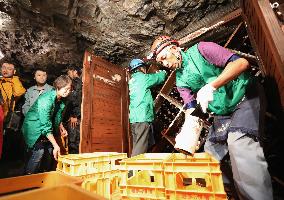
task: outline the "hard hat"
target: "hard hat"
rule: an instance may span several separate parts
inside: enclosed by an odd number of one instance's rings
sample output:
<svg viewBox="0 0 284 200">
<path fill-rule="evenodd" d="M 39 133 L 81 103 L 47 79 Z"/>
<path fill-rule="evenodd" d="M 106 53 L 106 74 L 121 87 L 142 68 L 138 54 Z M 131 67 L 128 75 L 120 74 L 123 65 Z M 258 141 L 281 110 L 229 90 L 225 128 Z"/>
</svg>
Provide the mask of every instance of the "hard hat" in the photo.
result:
<svg viewBox="0 0 284 200">
<path fill-rule="evenodd" d="M 179 44 L 177 40 L 175 40 L 168 36 L 161 36 L 157 38 L 153 43 L 151 48 L 151 52 L 150 55 L 147 56 L 147 59 L 156 59 L 156 57 L 162 50 L 168 46 L 173 45 L 179 46 Z"/>
<path fill-rule="evenodd" d="M 137 68 L 145 65 L 145 62 L 143 60 L 139 59 L 132 59 L 128 66 L 129 70 L 130 71 L 131 71 Z"/>
</svg>

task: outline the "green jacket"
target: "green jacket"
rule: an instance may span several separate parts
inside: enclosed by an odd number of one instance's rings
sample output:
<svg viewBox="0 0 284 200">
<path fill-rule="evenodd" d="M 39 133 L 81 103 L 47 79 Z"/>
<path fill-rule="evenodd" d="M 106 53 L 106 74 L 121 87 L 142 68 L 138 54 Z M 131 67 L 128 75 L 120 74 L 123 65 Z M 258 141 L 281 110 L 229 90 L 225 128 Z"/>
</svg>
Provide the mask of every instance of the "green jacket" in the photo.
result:
<svg viewBox="0 0 284 200">
<path fill-rule="evenodd" d="M 219 68 L 208 62 L 199 52 L 198 47 L 198 43 L 184 52 L 182 52 L 182 56 L 183 60 L 182 63 L 182 67 L 176 71 L 176 86 L 181 87 L 190 88 L 193 92 L 197 92 L 205 85 L 216 79 L 222 72 L 224 68 Z M 244 72 L 236 78 L 225 85 L 221 87 L 214 92 L 214 101 L 210 102 L 208 107 L 210 111 L 218 115 L 227 115 L 233 112 L 237 104 L 241 101 L 244 96 L 247 86 L 251 80 L 250 76 L 248 72 Z"/>
<path fill-rule="evenodd" d="M 56 90 L 51 90 L 39 96 L 38 98 L 26 114 L 23 124 L 22 129 L 23 135 L 28 148 L 32 148 L 37 140 L 41 135 L 46 136 L 49 134 L 57 134 L 59 130 L 59 126 L 61 122 L 62 118 L 62 113 L 66 104 L 62 101 L 56 101 Z"/>
<path fill-rule="evenodd" d="M 129 81 L 129 87 L 130 103 L 129 108 L 130 114 L 129 119 L 130 117 L 130 123 L 141 122 L 152 122 L 154 119 L 154 104 L 150 88 L 156 85 L 160 84 L 164 82 L 166 77 L 166 72 L 164 71 L 159 71 L 161 72 L 150 74 L 145 74 L 141 72 L 137 72 L 131 75 L 131 79 Z"/>
</svg>

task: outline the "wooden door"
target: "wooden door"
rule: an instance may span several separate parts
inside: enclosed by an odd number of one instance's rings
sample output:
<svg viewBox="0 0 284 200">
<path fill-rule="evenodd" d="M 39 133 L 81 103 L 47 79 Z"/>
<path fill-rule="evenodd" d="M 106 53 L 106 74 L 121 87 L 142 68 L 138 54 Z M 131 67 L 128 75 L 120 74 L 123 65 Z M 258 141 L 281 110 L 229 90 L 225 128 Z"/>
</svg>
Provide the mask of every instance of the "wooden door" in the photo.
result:
<svg viewBox="0 0 284 200">
<path fill-rule="evenodd" d="M 85 53 L 83 67 L 83 88 L 82 111 L 81 135 L 80 148 L 80 152 L 129 152 L 128 131 L 128 90 L 126 80 L 126 71 L 121 67 L 110 63 L 98 57 L 87 51 Z"/>
</svg>

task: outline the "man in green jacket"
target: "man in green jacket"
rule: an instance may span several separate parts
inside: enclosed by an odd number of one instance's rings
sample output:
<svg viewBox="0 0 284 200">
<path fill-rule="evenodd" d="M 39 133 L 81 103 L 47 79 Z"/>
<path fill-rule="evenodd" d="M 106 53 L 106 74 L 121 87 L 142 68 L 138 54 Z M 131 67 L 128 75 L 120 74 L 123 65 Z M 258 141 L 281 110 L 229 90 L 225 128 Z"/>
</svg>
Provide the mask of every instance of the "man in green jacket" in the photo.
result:
<svg viewBox="0 0 284 200">
<path fill-rule="evenodd" d="M 30 156 L 26 165 L 25 173 L 30 174 L 37 173 L 43 171 L 50 171 L 52 166 L 53 156 L 56 161 L 60 152 L 60 148 L 56 141 L 56 137 L 59 133 L 63 136 L 67 136 L 67 132 L 61 123 L 62 119 L 62 113 L 65 107 L 63 99 L 68 96 L 71 90 L 71 86 L 72 82 L 70 78 L 66 75 L 60 75 L 54 82 L 54 86 L 55 90 L 52 90 L 40 95 L 33 105 L 30 108 L 26 115 L 23 123 L 22 130 L 25 142 L 30 153 Z"/>
<path fill-rule="evenodd" d="M 129 107 L 130 115 L 131 130 L 133 138 L 133 147 L 131 156 L 135 156 L 147 152 L 148 148 L 154 144 L 154 139 L 152 123 L 154 119 L 154 105 L 152 96 L 150 88 L 156 85 L 160 84 L 164 82 L 166 77 L 166 71 L 159 71 L 156 73 L 150 74 L 146 74 L 146 67 L 144 61 L 137 59 L 133 59 L 129 65 L 129 69 L 131 76 L 129 83 L 129 87 L 130 103 Z"/>
<path fill-rule="evenodd" d="M 151 50 L 151 54 L 147 59 L 152 59 L 162 64 L 169 69 L 176 70 L 176 84 L 181 95 L 188 110 L 196 105 L 194 93 L 196 94 L 196 100 L 200 105 L 204 113 L 208 110 L 214 113 L 214 121 L 212 126 L 210 127 L 209 136 L 206 142 L 204 149 L 220 161 L 229 153 L 232 167 L 234 182 L 240 199 L 247 199 L 268 200 L 273 199 L 271 181 L 264 155 L 263 150 L 260 144 L 261 134 L 261 128 L 263 117 L 263 103 L 262 99 L 263 93 L 259 84 L 250 75 L 249 70 L 250 66 L 247 60 L 238 56 L 215 43 L 211 42 L 200 42 L 194 45 L 185 51 L 180 48 L 178 41 L 174 40 L 168 36 L 161 36 L 154 41 Z M 199 125 L 199 119 L 186 111 L 185 118 L 185 127 L 189 127 L 187 134 L 183 133 L 184 137 L 177 136 L 175 147 L 179 146 L 179 149 L 187 150 L 190 143 L 188 135 L 200 134 L 201 129 Z"/>
</svg>

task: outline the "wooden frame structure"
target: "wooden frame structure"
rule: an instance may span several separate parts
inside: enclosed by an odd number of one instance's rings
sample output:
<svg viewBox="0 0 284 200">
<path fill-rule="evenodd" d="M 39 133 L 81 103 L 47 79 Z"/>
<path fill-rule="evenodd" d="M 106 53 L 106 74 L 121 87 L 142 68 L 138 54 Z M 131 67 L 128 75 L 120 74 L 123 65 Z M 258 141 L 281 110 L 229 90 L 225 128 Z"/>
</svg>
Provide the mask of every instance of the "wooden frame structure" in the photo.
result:
<svg viewBox="0 0 284 200">
<path fill-rule="evenodd" d="M 256 51 L 262 71 L 265 76 L 272 77 L 276 82 L 278 89 L 279 95 L 281 99 L 282 108 L 284 108 L 284 34 L 281 28 L 277 18 L 275 14 L 270 5 L 269 0 L 241 0 L 242 14 L 243 17 L 248 26 L 247 27 L 248 33 L 250 37 L 252 44 Z"/>
</svg>

